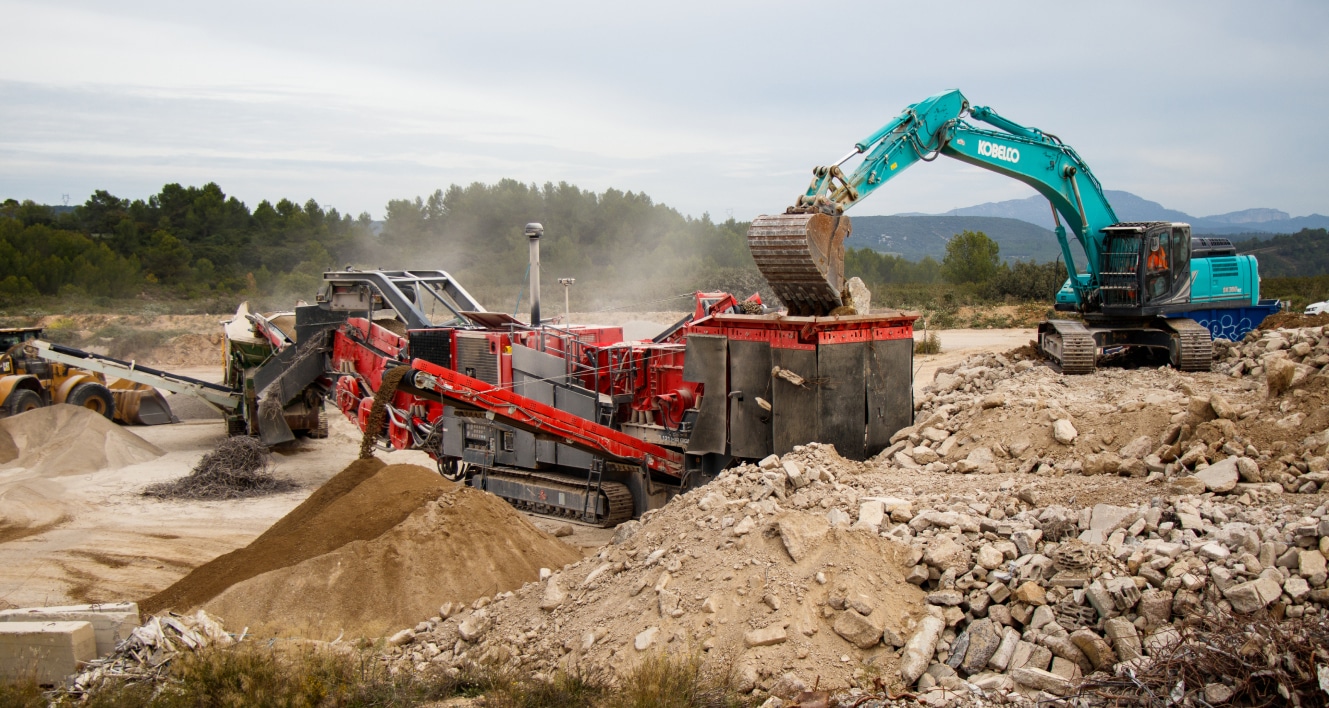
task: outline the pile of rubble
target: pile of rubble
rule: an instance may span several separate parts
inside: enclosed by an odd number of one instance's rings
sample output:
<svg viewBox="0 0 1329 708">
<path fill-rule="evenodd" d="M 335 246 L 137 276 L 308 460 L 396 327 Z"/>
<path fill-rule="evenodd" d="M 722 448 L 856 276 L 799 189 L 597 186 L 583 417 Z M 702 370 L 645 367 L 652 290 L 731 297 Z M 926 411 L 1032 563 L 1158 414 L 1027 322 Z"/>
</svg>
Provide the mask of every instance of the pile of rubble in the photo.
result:
<svg viewBox="0 0 1329 708">
<path fill-rule="evenodd" d="M 1329 433 L 1329 335 L 1318 327 L 1255 333 L 1243 344 L 1216 342 L 1217 357 L 1233 363 L 1231 379 L 1220 374 L 1181 374 L 1170 369 L 1146 370 L 1104 369 L 1089 377 L 1066 378 L 1029 360 L 1019 361 L 997 354 L 984 354 L 938 372 L 935 382 L 916 402 L 918 424 L 898 432 L 878 459 L 904 468 L 936 473 L 1116 474 L 1173 481 L 1187 490 L 1250 493 L 1317 492 L 1329 479 Z"/>
<path fill-rule="evenodd" d="M 981 355 L 942 373 L 918 402 L 917 424 L 898 433 L 890 449 L 868 463 L 842 460 L 830 446 L 810 444 L 782 457 L 730 469 L 715 482 L 619 528 L 615 541 L 595 556 L 553 571 L 511 593 L 441 607 L 438 615 L 392 637 L 389 659 L 404 668 L 494 661 L 541 677 L 572 667 L 623 670 L 651 651 L 698 652 L 713 670 L 727 672 L 735 689 L 780 701 L 815 685 L 836 690 L 852 704 L 885 686 L 893 696 L 909 689 L 924 704 L 1051 699 L 1073 693 L 1082 677 L 1133 676 L 1178 647 L 1186 620 L 1225 615 L 1324 620 L 1328 606 L 1329 509 L 1320 490 L 1329 478 L 1325 362 L 1310 370 L 1329 349 L 1322 329 L 1264 334 L 1219 353 L 1266 351 L 1244 374 L 1104 369 L 1090 376 L 1066 377 L 1014 356 Z M 1243 676 L 1217 677 L 1176 690 L 1215 705 L 1241 693 Z M 1297 367 L 1284 386 L 1277 377 L 1281 360 Z"/>
<path fill-rule="evenodd" d="M 194 652 L 209 646 L 226 647 L 242 640 L 227 633 L 220 622 L 200 609 L 190 616 L 167 613 L 152 617 L 142 625 L 134 628 L 129 637 L 117 645 L 111 654 L 88 662 L 69 685 L 68 692 L 76 696 L 85 694 L 107 681 L 163 681 L 173 660 L 183 653 Z"/>
</svg>

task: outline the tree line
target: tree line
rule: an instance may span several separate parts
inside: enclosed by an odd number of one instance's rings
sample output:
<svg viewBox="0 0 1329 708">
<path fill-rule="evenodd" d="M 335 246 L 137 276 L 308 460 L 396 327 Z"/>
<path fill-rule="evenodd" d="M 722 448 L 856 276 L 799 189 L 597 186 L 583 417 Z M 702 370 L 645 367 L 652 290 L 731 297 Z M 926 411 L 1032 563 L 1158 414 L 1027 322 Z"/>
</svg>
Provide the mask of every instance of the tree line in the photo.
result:
<svg viewBox="0 0 1329 708">
<path fill-rule="evenodd" d="M 982 231 L 965 230 L 948 239 L 945 256 L 940 263 L 928 256 L 914 263 L 899 256 L 865 249 L 847 249 L 845 270 L 848 275 L 861 277 L 871 290 L 883 286 L 906 285 L 951 285 L 964 289 L 967 296 L 976 300 L 1030 302 L 1051 301 L 1067 278 L 1066 268 L 1061 262 L 1037 263 L 1030 261 L 1005 262 L 1000 257 L 1000 246 Z"/>
<path fill-rule="evenodd" d="M 642 193 L 610 189 L 598 193 L 563 182 L 538 185 L 503 179 L 493 184 L 454 185 L 425 196 L 389 201 L 383 222 L 374 222 L 367 213 L 353 217 L 310 200 L 261 201 L 253 209 L 212 182 L 200 187 L 169 184 L 145 199 L 126 199 L 101 190 L 70 210 L 9 199 L 0 204 L 0 298 L 9 303 L 42 297 L 143 298 L 166 300 L 263 298 L 312 299 L 324 270 L 345 267 L 448 270 L 490 309 L 513 310 L 526 281 L 527 241 L 522 227 L 529 222 L 543 223 L 542 262 L 547 300 L 561 300 L 556 278 L 576 278 L 570 297 L 578 310 L 659 303 L 658 309 L 679 309 L 665 300 L 697 290 L 725 290 L 744 296 L 756 291 L 771 296 L 746 247 L 747 222 L 686 216 Z M 875 289 L 903 285 L 962 289 L 968 298 L 1050 300 L 1066 275 L 1060 264 L 1002 263 L 997 244 L 981 232 L 966 231 L 950 240 L 945 259 L 913 262 L 867 249 L 847 249 L 845 270 Z"/>
<path fill-rule="evenodd" d="M 235 197 L 228 197 L 216 183 L 197 187 L 169 184 L 147 199 L 128 200 L 98 189 L 85 203 L 67 211 L 11 199 L 0 204 L 0 293 L 9 298 L 61 295 L 124 298 L 150 292 L 158 296 L 185 298 L 272 290 L 284 284 L 307 284 L 325 268 L 346 259 L 357 259 L 370 244 L 371 228 L 367 213 L 354 218 L 309 200 L 302 205 L 286 199 L 260 202 L 252 211 Z"/>
</svg>

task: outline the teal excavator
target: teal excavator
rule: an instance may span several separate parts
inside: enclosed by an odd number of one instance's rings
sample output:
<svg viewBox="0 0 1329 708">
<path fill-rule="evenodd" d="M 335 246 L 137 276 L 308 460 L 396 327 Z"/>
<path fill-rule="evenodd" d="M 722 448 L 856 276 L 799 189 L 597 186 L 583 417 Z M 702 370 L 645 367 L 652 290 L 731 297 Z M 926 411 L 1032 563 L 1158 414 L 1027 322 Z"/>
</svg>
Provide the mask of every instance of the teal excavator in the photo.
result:
<svg viewBox="0 0 1329 708">
<path fill-rule="evenodd" d="M 1038 346 L 1065 374 L 1091 373 L 1102 350 L 1120 347 L 1146 347 L 1166 351 L 1172 366 L 1187 371 L 1209 370 L 1212 357 L 1212 335 L 1237 340 L 1279 307 L 1276 301 L 1260 301 L 1257 263 L 1252 256 L 1238 254 L 1227 239 L 1192 238 L 1189 224 L 1166 222 L 1119 222 L 1097 179 L 1075 150 L 1052 134 L 1011 121 L 987 107 L 971 107 L 959 90 L 950 90 L 910 106 L 834 164 L 815 168 L 811 185 L 784 214 L 756 217 L 748 233 L 749 247 L 760 270 L 793 316 L 826 316 L 844 305 L 843 241 L 852 230 L 845 212 L 911 165 L 943 155 L 1017 179 L 1034 188 L 1050 202 L 1057 238 L 1070 276 L 1057 296 L 1055 310 L 1080 313 L 1081 320 L 1053 319 L 1038 325 Z M 863 160 L 848 175 L 840 168 L 859 154 Z M 1084 253 L 1077 264 L 1068 233 Z M 976 127 L 966 117 L 992 127 Z"/>
</svg>

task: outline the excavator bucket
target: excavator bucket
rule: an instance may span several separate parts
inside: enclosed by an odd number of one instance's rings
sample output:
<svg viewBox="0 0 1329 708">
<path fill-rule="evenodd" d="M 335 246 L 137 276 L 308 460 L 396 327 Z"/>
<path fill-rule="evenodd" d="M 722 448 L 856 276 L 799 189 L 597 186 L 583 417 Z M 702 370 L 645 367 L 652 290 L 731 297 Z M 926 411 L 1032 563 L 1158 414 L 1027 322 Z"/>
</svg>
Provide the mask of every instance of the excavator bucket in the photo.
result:
<svg viewBox="0 0 1329 708">
<path fill-rule="evenodd" d="M 115 402 L 115 410 L 114 421 L 130 425 L 156 425 L 174 423 L 175 419 L 167 402 L 160 392 L 153 387 L 123 379 L 118 379 L 108 385 Z"/>
<path fill-rule="evenodd" d="M 748 232 L 748 244 L 758 268 L 788 309 L 791 316 L 825 316 L 843 304 L 841 293 L 844 286 L 844 242 L 851 232 L 850 219 L 846 216 L 835 216 L 817 212 L 758 216 L 753 221 Z"/>
</svg>

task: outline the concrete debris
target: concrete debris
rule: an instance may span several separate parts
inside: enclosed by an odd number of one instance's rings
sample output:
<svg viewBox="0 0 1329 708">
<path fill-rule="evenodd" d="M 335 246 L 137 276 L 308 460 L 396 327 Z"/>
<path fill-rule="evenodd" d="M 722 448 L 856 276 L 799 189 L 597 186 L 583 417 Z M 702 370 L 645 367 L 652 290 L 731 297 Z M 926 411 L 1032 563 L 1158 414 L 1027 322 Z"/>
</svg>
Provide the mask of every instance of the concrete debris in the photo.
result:
<svg viewBox="0 0 1329 708">
<path fill-rule="evenodd" d="M 191 615 L 180 615 L 169 613 L 153 616 L 130 632 L 128 637 L 119 643 L 111 654 L 83 663 L 81 672 L 70 683 L 70 695 L 79 695 L 109 679 L 120 680 L 164 680 L 172 658 L 178 654 L 198 651 L 208 647 L 228 647 L 244 639 L 243 633 L 237 637 L 228 633 L 220 621 L 201 610 Z"/>
<path fill-rule="evenodd" d="M 1172 652 L 1186 620 L 1208 615 L 1325 617 L 1329 601 L 1329 507 L 1320 491 L 1329 478 L 1329 333 L 1320 328 L 1256 333 L 1239 343 L 1216 342 L 1214 372 L 1182 373 L 1168 369 L 1102 369 L 1088 376 L 1067 377 L 1011 355 L 981 354 L 943 370 L 916 400 L 914 424 L 897 432 L 885 452 L 866 463 L 843 460 L 830 445 L 810 443 L 783 455 L 727 470 L 706 487 L 680 495 L 598 553 L 513 592 L 480 612 L 462 610 L 386 655 L 402 666 L 457 665 L 499 655 L 521 671 L 543 674 L 574 666 L 623 670 L 639 651 L 684 652 L 700 647 L 705 664 L 730 667 L 736 684 L 758 704 L 799 683 L 864 697 L 879 677 L 895 696 L 908 689 L 926 706 L 1052 701 L 1073 693 L 1082 680 L 1122 675 Z M 1211 702 L 1224 698 L 1222 684 L 1187 687 Z M 427 660 L 413 647 L 423 641 L 450 648 Z M 1293 365 L 1279 381 L 1265 382 L 1280 361 Z M 478 613 L 488 612 L 481 633 L 473 626 Z"/>
</svg>

